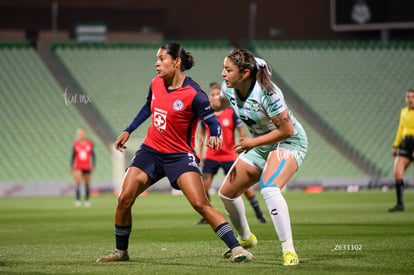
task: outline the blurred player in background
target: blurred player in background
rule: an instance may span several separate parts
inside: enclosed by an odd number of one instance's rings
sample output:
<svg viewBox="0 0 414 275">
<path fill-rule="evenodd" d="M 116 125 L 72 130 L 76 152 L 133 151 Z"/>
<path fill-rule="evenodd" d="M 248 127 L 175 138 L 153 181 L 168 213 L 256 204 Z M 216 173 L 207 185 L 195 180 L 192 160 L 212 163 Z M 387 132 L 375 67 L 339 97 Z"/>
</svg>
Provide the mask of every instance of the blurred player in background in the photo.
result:
<svg viewBox="0 0 414 275">
<path fill-rule="evenodd" d="M 91 174 L 95 169 L 96 163 L 96 159 L 94 151 L 93 142 L 87 139 L 87 134 L 86 129 L 80 127 L 77 131 L 77 140 L 74 141 L 73 146 L 73 151 L 70 164 L 71 164 L 71 171 L 74 176 L 76 184 L 76 189 L 75 193 L 76 195 L 75 206 L 81 206 L 81 183 L 83 179 L 85 189 L 85 200 L 84 202 L 86 207 L 90 207 L 90 180 Z"/>
<path fill-rule="evenodd" d="M 399 125 L 393 145 L 393 149 L 392 154 L 395 158 L 394 169 L 395 186 L 396 192 L 397 202 L 395 206 L 389 209 L 389 212 L 404 211 L 403 193 L 404 189 L 404 185 L 403 178 L 405 170 L 414 159 L 414 90 L 413 89 L 406 91 L 406 96 L 405 98 L 407 106 L 401 109 L 400 116 Z"/>
<path fill-rule="evenodd" d="M 185 75 L 184 71 L 192 68 L 194 64 L 193 56 L 184 50 L 179 44 L 170 43 L 161 47 L 157 52 L 155 66 L 158 75 L 152 80 L 147 97 L 147 101 L 124 132 L 120 135 L 115 143 L 116 149 L 122 152 L 131 133 L 148 118 L 152 116 L 152 122 L 148 130 L 145 140 L 130 163 L 123 180 L 122 190 L 119 195 L 115 216 L 115 232 L 116 248 L 110 255 L 98 259 L 97 262 L 129 261 L 128 248 L 130 235 L 132 227 L 132 220 L 131 209 L 137 197 L 144 191 L 163 177 L 167 177 L 172 187 L 181 189 L 194 209 L 204 217 L 218 236 L 222 239 L 232 252 L 231 262 L 239 262 L 250 261 L 253 257 L 251 253 L 242 248 L 236 238 L 232 229 L 220 212 L 210 204 L 205 194 L 199 166 L 199 160 L 194 151 L 196 128 L 200 119 L 206 122 L 211 133 L 206 145 L 219 150 L 222 145 L 220 125 L 211 109 L 208 97 L 198 84 L 193 80 Z M 170 229 L 166 228 L 166 235 Z"/>
<path fill-rule="evenodd" d="M 205 157 L 203 152 L 204 146 L 198 146 L 198 154 L 201 160 L 205 190 L 208 198 L 210 200 L 209 190 L 213 179 L 217 172 L 222 167 L 226 176 L 236 158 L 235 150 L 233 147 L 235 144 L 235 130 L 237 129 L 239 137 L 245 137 L 246 133 L 242 121 L 241 121 L 230 107 L 225 109 L 214 113 L 220 123 L 222 129 L 223 147 L 219 150 L 213 150 L 208 147 L 205 150 Z M 260 223 L 266 223 L 266 220 L 261 210 L 254 191 L 252 187 L 246 190 L 245 195 L 255 212 L 256 217 Z M 209 95 L 211 99 L 220 94 L 220 85 L 214 81 L 209 87 Z M 205 124 L 201 122 L 199 130 L 199 145 L 204 145 L 207 131 Z M 208 223 L 204 217 L 197 224 L 206 224 Z"/>
<path fill-rule="evenodd" d="M 300 166 L 307 151 L 307 137 L 303 128 L 286 105 L 282 91 L 271 81 L 271 69 L 263 59 L 256 58 L 249 50 L 237 49 L 229 53 L 224 60 L 224 67 L 222 74 L 224 80 L 221 90 L 221 94 L 212 100 L 213 110 L 221 110 L 231 105 L 243 122 L 247 125 L 252 137 L 242 137 L 235 146 L 236 150 L 240 155 L 226 177 L 219 191 L 219 195 L 231 220 L 239 235 L 239 242 L 245 249 L 257 245 L 257 239 L 250 229 L 247 220 L 243 201 L 241 195 L 256 182 L 260 181 L 261 192 L 265 201 L 276 232 L 281 243 L 283 255 L 283 265 L 298 265 L 299 259 L 294 248 L 288 207 L 281 191 Z M 231 255 L 231 251 L 226 251 L 222 256 L 227 257 Z"/>
</svg>

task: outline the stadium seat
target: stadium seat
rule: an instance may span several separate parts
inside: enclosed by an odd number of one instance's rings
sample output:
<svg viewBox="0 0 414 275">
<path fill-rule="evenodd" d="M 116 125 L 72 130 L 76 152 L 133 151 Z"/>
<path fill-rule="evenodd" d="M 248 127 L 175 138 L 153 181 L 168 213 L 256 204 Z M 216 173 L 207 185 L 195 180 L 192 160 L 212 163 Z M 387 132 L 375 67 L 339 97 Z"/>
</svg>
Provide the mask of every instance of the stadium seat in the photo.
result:
<svg viewBox="0 0 414 275">
<path fill-rule="evenodd" d="M 289 43 L 281 42 L 268 43 L 265 47 L 260 43 L 254 45 L 257 54 L 267 59 L 276 73 L 291 87 L 294 92 L 315 110 L 346 140 L 360 152 L 377 165 L 388 177 L 393 175 L 393 159 L 391 155 L 392 143 L 398 126 L 399 114 L 400 109 L 405 106 L 404 97 L 406 90 L 411 87 L 414 73 L 414 44 L 405 42 L 393 42 L 386 44 L 379 42 L 317 42 L 311 43 L 298 41 Z M 407 176 L 414 175 L 414 170 L 407 170 Z"/>
<path fill-rule="evenodd" d="M 88 131 L 89 137 L 94 141 L 98 164 L 94 179 L 108 181 L 112 179 L 111 171 L 111 159 L 110 155 L 98 138 L 94 135 L 91 129 L 78 113 L 73 105 L 66 105 L 62 91 L 33 48 L 28 45 L 12 45 L 0 46 L 0 91 L 1 97 L 0 120 L 0 127 L 3 133 L 0 148 L 2 155 L 0 169 L 0 182 L 16 183 L 21 182 L 73 182 L 69 167 L 69 163 L 71 155 L 71 149 L 77 127 L 85 127 Z"/>
</svg>

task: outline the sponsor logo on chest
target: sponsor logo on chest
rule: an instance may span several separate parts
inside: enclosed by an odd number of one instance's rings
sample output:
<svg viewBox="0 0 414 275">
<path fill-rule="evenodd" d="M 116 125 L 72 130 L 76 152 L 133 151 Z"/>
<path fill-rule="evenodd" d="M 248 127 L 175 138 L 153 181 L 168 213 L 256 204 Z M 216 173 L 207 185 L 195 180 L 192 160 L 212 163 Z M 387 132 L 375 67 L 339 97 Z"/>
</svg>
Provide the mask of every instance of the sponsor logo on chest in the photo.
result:
<svg viewBox="0 0 414 275">
<path fill-rule="evenodd" d="M 165 110 L 155 107 L 154 110 L 154 114 L 153 123 L 156 128 L 157 129 L 162 131 L 166 129 L 167 121 L 167 113 L 169 113 Z"/>
</svg>

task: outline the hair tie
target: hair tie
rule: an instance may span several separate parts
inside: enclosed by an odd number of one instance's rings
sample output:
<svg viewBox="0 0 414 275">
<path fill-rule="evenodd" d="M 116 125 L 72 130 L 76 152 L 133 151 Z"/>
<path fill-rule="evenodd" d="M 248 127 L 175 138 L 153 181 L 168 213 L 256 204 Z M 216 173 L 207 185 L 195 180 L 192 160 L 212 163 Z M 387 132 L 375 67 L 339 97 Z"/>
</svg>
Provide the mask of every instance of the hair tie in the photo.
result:
<svg viewBox="0 0 414 275">
<path fill-rule="evenodd" d="M 265 68 L 268 74 L 271 75 L 271 72 L 268 66 L 268 65 L 265 60 L 257 57 L 255 57 L 256 65 L 256 66 L 259 70 L 260 66 L 261 68 Z"/>
</svg>

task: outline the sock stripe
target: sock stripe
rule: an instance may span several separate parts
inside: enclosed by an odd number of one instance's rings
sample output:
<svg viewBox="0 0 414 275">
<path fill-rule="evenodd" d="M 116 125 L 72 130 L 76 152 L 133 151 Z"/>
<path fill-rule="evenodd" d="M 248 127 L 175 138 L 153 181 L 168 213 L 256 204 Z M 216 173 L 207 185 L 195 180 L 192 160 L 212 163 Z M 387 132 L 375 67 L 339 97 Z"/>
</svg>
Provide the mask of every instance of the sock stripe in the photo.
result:
<svg viewBox="0 0 414 275">
<path fill-rule="evenodd" d="M 115 235 L 122 236 L 129 236 L 129 235 L 131 232 L 132 226 L 121 226 L 115 225 Z"/>
<path fill-rule="evenodd" d="M 215 231 L 216 231 L 216 233 L 220 238 L 222 237 L 229 232 L 233 231 L 232 230 L 229 224 L 228 223 L 224 223 L 224 224 L 218 226 Z"/>
<path fill-rule="evenodd" d="M 132 226 L 119 226 L 115 224 L 115 233 L 116 249 L 121 250 L 127 250 L 129 245 L 129 237 L 131 232 Z"/>
<path fill-rule="evenodd" d="M 220 225 L 214 230 L 215 232 L 221 240 L 223 240 L 230 249 L 240 246 L 239 242 L 238 242 L 230 225 L 226 222 L 224 222 L 224 223 Z"/>
</svg>

